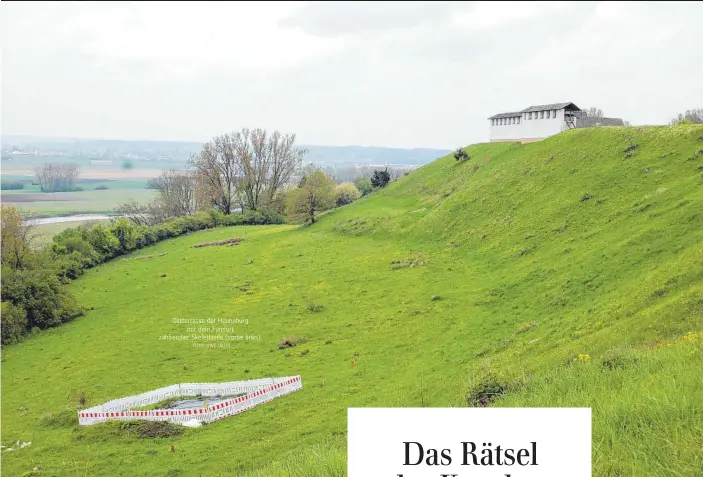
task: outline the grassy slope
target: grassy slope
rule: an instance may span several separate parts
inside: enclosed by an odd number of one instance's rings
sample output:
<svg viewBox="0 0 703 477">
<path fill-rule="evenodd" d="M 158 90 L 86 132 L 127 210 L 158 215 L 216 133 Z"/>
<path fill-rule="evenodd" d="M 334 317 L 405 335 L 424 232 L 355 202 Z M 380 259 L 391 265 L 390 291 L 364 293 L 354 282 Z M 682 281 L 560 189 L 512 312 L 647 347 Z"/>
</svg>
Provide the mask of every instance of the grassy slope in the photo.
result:
<svg viewBox="0 0 703 477">
<path fill-rule="evenodd" d="M 13 476 L 40 464 L 48 475 L 284 475 L 317 476 L 344 475 L 344 438 L 347 406 L 464 406 L 467 394 L 490 370 L 511 387 L 498 406 L 592 406 L 594 410 L 594 475 L 699 475 L 703 470 L 703 354 L 701 350 L 703 323 L 703 182 L 699 168 L 703 162 L 703 126 L 665 127 L 574 130 L 532 145 L 486 144 L 467 147 L 471 161 L 461 164 L 446 156 L 367 198 L 326 215 L 318 225 L 301 230 L 290 226 L 220 229 L 193 234 L 140 252 L 154 258 L 136 261 L 118 260 L 91 271 L 71 286 L 81 303 L 94 308 L 83 318 L 6 350 L 2 369 L 2 443 L 31 439 L 32 446 L 3 455 L 2 469 Z M 43 415 L 75 407 L 76 393 L 87 392 L 89 405 L 177 382 L 216 381 L 302 374 L 304 390 L 233 418 L 187 432 L 175 441 L 177 454 L 168 453 L 169 440 L 145 441 L 113 436 L 114 426 L 79 427 Z M 235 344 L 229 349 L 198 349 L 181 342 L 157 341 L 160 334 L 185 332 L 185 326 L 170 323 L 172 318 L 247 317 L 251 323 L 240 329 L 263 339 Z M 193 243 L 243 236 L 247 240 L 237 247 L 188 248 Z M 288 351 L 276 350 L 279 339 L 292 335 L 306 336 L 308 343 Z M 426 259 L 424 267 L 391 270 L 391 260 Z M 305 310 L 305 297 L 325 306 L 318 314 Z M 629 138 L 639 147 L 625 159 Z"/>
</svg>

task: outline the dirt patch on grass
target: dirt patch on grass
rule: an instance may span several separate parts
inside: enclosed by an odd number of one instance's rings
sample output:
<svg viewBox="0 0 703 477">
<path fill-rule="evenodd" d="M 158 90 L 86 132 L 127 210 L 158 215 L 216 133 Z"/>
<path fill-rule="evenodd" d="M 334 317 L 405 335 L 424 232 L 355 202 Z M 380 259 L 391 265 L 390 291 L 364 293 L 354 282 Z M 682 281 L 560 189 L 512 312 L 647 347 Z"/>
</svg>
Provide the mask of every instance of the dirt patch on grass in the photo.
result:
<svg viewBox="0 0 703 477">
<path fill-rule="evenodd" d="M 390 264 L 390 269 L 393 270 L 421 267 L 425 265 L 428 261 L 426 257 L 422 254 L 410 257 L 405 260 L 393 259 Z"/>
<path fill-rule="evenodd" d="M 143 255 L 139 256 L 131 258 L 126 258 L 122 260 L 125 260 L 129 261 L 136 260 L 142 260 L 149 259 L 153 258 L 153 255 Z"/>
<path fill-rule="evenodd" d="M 200 243 L 201 244 L 196 244 L 191 247 L 195 248 L 205 247 L 212 246 L 230 246 L 237 245 L 245 240 L 242 238 L 231 238 L 217 241 Z"/>
<path fill-rule="evenodd" d="M 278 349 L 284 349 L 294 347 L 304 343 L 307 341 L 305 338 L 301 337 L 292 336 L 282 339 L 279 344 Z"/>
</svg>

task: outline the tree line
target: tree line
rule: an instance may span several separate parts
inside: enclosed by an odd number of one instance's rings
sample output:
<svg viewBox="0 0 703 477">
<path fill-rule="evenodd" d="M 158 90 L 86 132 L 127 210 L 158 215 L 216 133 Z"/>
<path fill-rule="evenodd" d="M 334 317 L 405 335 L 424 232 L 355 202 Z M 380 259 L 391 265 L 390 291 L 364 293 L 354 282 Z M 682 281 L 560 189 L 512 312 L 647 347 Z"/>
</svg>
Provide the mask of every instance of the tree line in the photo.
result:
<svg viewBox="0 0 703 477">
<path fill-rule="evenodd" d="M 203 146 L 200 152 L 191 155 L 187 163 L 189 170 L 169 170 L 148 182 L 148 187 L 157 191 L 156 197 L 148 203 L 139 203 L 131 199 L 115 209 L 116 214 L 125 217 L 136 225 L 145 226 L 155 225 L 172 218 L 190 215 L 213 209 L 225 214 L 265 211 L 288 216 L 291 220 L 314 224 L 316 213 L 337 206 L 345 205 L 369 193 L 375 188 L 383 187 L 393 178 L 392 171 L 375 171 L 370 179 L 365 177 L 367 170 L 354 181 L 335 185 L 335 178 L 315 164 L 302 165 L 307 150 L 295 146 L 295 134 L 270 133 L 263 129 L 244 129 L 240 131 L 217 136 Z"/>
<path fill-rule="evenodd" d="M 78 165 L 71 163 L 47 163 L 35 169 L 36 178 L 42 192 L 66 192 L 83 190 L 76 185 L 77 178 L 79 174 L 78 169 Z"/>
</svg>

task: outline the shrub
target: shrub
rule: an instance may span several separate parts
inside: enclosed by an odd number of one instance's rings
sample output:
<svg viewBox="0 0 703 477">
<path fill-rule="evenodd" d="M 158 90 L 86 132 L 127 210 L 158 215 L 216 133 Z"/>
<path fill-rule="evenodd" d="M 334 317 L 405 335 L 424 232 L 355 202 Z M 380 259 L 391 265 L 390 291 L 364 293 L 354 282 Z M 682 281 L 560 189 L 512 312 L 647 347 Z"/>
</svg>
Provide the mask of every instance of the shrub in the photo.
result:
<svg viewBox="0 0 703 477">
<path fill-rule="evenodd" d="M 370 179 L 366 178 L 359 178 L 354 183 L 357 188 L 361 194 L 362 197 L 367 195 L 373 191 L 373 185 Z"/>
<path fill-rule="evenodd" d="M 87 239 L 97 253 L 99 253 L 103 261 L 107 260 L 115 256 L 120 251 L 120 243 L 117 237 L 114 236 L 109 228 L 102 224 L 99 224 L 88 230 Z"/>
<path fill-rule="evenodd" d="M 78 422 L 75 410 L 69 409 L 65 409 L 55 414 L 53 413 L 47 413 L 42 416 L 40 423 L 43 427 L 62 428 L 71 428 L 77 425 Z"/>
<path fill-rule="evenodd" d="M 337 207 L 349 204 L 360 198 L 361 195 L 360 192 L 354 184 L 350 183 L 344 183 L 337 186 L 334 193 L 335 197 L 335 200 Z"/>
<path fill-rule="evenodd" d="M 56 254 L 52 260 L 52 268 L 59 279 L 64 284 L 71 280 L 75 279 L 82 275 L 86 269 L 94 265 L 97 261 L 76 251 L 64 254 Z"/>
<path fill-rule="evenodd" d="M 386 186 L 390 181 L 391 178 L 390 175 L 387 170 L 381 171 L 375 170 L 371 179 L 371 184 L 372 182 L 373 187 L 382 188 Z"/>
<path fill-rule="evenodd" d="M 116 220 L 110 228 L 110 233 L 117 238 L 121 252 L 125 253 L 136 248 L 138 231 L 135 226 L 130 223 L 127 219 L 121 218 Z"/>
<path fill-rule="evenodd" d="M 453 155 L 456 161 L 460 161 L 469 160 L 470 158 L 466 152 L 461 148 L 457 148 Z"/>
<path fill-rule="evenodd" d="M 97 185 L 94 190 L 108 190 L 108 187 L 105 185 Z"/>
<path fill-rule="evenodd" d="M 315 303 L 312 299 L 308 298 L 305 299 L 306 304 L 305 305 L 307 310 L 312 313 L 316 313 L 322 311 L 323 307 L 322 305 Z"/>
<path fill-rule="evenodd" d="M 495 400 L 503 396 L 507 390 L 507 384 L 497 376 L 490 372 L 470 386 L 467 395 L 467 402 L 470 407 L 484 407 L 489 405 Z"/>
<path fill-rule="evenodd" d="M 27 328 L 37 327 L 41 329 L 57 326 L 62 323 L 69 321 L 82 314 L 82 310 L 77 306 L 74 297 L 63 289 L 57 276 L 49 268 L 35 269 L 14 269 L 4 268 L 2 272 L 3 280 L 3 299 L 26 310 Z"/>
<path fill-rule="evenodd" d="M 14 343 L 20 341 L 22 337 L 26 332 L 27 328 L 27 321 L 26 312 L 22 306 L 18 306 L 6 301 L 1 302 L 0 316 L 1 324 L 0 328 L 2 337 L 0 342 L 4 345 Z"/>
<path fill-rule="evenodd" d="M 2 181 L 0 184 L 0 190 L 17 190 L 24 189 L 24 183 L 17 181 Z"/>
</svg>

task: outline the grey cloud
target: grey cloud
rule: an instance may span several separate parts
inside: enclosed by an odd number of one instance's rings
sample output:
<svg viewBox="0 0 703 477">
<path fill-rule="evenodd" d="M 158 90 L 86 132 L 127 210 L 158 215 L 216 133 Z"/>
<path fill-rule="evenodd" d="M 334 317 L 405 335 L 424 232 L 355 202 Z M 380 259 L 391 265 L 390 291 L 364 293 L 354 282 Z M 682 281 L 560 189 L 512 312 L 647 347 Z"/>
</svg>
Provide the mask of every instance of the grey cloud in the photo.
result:
<svg viewBox="0 0 703 477">
<path fill-rule="evenodd" d="M 428 2 L 424 1 L 408 2 L 381 1 L 373 2 L 343 2 L 312 2 L 301 9 L 291 16 L 281 21 L 280 25 L 284 27 L 299 27 L 304 31 L 312 35 L 322 37 L 329 37 L 350 36 L 369 33 L 374 33 L 414 27 L 430 24 L 441 24 L 450 17 L 452 13 L 470 7 L 471 2 Z"/>
<path fill-rule="evenodd" d="M 559 101 L 575 101 L 580 107 L 599 106 L 609 115 L 620 116 L 637 124 L 665 123 L 679 111 L 703 105 L 703 91 L 698 84 L 703 71 L 696 47 L 703 42 L 703 32 L 696 27 L 703 17 L 703 7 L 629 2 L 623 19 L 609 22 L 598 20 L 595 3 L 575 3 L 558 12 L 548 10 L 527 20 L 477 29 L 457 27 L 449 13 L 423 19 L 419 9 L 411 13 L 366 18 L 371 5 L 358 6 L 354 16 L 345 5 L 335 14 L 335 3 L 310 5 L 310 18 L 298 11 L 295 17 L 321 35 L 335 31 L 356 36 L 344 49 L 328 56 L 267 73 L 226 68 L 173 78 L 148 60 L 125 59 L 104 64 L 97 58 L 80 54 L 80 47 L 64 41 L 54 52 L 33 51 L 19 34 L 3 45 L 3 126 L 7 132 L 23 134 L 200 140 L 241 127 L 263 127 L 297 133 L 301 144 L 372 145 L 451 148 L 488 139 L 486 118 L 497 112 Z M 657 42 L 648 40 L 658 27 L 673 33 Z M 341 24 L 325 33 L 323 17 Z M 223 65 L 235 65 L 236 58 L 222 57 Z M 603 37 L 592 45 L 594 31 Z M 633 36 L 622 32 L 633 28 Z"/>
</svg>

